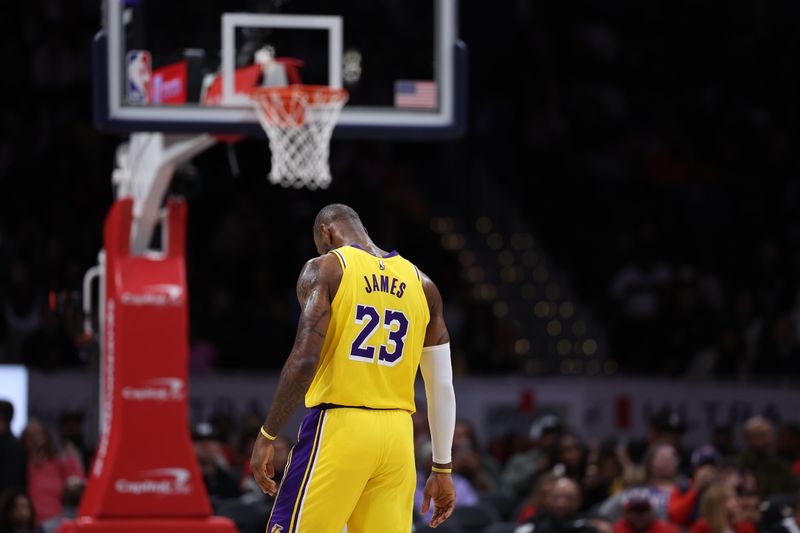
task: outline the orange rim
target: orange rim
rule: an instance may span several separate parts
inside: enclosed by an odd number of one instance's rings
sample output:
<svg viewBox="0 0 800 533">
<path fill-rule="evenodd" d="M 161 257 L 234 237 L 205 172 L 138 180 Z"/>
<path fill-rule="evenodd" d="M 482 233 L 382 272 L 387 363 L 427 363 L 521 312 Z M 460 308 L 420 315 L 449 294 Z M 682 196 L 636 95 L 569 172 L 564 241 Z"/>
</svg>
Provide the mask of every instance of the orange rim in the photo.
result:
<svg viewBox="0 0 800 533">
<path fill-rule="evenodd" d="M 349 95 L 346 89 L 335 89 L 328 86 L 320 85 L 306 85 L 296 84 L 282 87 L 258 87 L 252 90 L 252 97 L 263 102 L 270 99 L 269 96 L 278 96 L 281 100 L 285 100 L 298 93 L 313 94 L 317 103 L 321 101 L 327 102 L 344 99 Z"/>
</svg>

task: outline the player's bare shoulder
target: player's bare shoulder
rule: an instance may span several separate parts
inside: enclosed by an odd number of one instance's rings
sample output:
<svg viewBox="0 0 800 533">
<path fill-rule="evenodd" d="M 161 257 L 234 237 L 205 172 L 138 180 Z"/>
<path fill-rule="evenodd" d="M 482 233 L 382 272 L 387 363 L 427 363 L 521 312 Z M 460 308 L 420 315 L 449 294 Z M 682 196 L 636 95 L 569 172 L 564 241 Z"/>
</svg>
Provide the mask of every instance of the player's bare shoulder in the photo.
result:
<svg viewBox="0 0 800 533">
<path fill-rule="evenodd" d="M 423 272 L 424 271 L 419 270 L 422 286 L 429 306 L 432 314 L 437 309 L 441 309 L 442 298 L 438 288 L 428 275 Z"/>
<path fill-rule="evenodd" d="M 434 346 L 444 344 L 451 340 L 444 321 L 442 297 L 437 286 L 424 272 L 420 271 L 423 289 L 429 307 L 430 317 L 426 330 L 424 346 Z"/>
<path fill-rule="evenodd" d="M 298 278 L 297 287 L 298 298 L 303 301 L 312 290 L 326 287 L 331 301 L 334 297 L 341 281 L 342 275 L 341 267 L 338 261 L 332 254 L 328 253 L 308 260 L 304 265 Z"/>
</svg>

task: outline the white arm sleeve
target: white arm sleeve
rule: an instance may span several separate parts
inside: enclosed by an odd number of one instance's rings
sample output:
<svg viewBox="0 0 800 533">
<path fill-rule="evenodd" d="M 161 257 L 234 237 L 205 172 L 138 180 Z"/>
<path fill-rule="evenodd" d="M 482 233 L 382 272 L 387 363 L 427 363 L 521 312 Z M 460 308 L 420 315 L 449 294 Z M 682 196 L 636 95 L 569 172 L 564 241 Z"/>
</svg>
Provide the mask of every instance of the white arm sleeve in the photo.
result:
<svg viewBox="0 0 800 533">
<path fill-rule="evenodd" d="M 428 418 L 431 436 L 433 462 L 443 464 L 451 462 L 452 458 L 452 444 L 454 432 L 456 414 L 455 397 L 452 379 L 452 368 L 449 343 L 441 345 L 424 347 L 422 353 L 420 361 L 420 369 L 424 380 L 428 409 Z"/>
</svg>

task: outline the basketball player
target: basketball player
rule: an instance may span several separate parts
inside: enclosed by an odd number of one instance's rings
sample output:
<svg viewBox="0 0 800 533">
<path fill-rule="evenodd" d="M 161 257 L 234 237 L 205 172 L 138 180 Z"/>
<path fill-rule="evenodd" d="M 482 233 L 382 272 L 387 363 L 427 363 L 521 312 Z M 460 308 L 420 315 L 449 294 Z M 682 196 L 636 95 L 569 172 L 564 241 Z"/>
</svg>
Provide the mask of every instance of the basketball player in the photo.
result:
<svg viewBox="0 0 800 533">
<path fill-rule="evenodd" d="M 451 515 L 456 500 L 451 474 L 451 451 L 455 420 L 455 407 L 448 333 L 443 318 L 441 295 L 432 281 L 396 252 L 386 253 L 371 241 L 357 213 L 347 205 L 331 204 L 319 211 L 314 224 L 314 242 L 321 256 L 307 261 L 298 278 L 297 295 L 302 309 L 294 345 L 283 368 L 271 407 L 251 455 L 251 470 L 263 492 L 277 496 L 267 527 L 267 533 L 341 533 L 346 523 L 349 533 L 410 532 L 416 479 L 411 415 L 415 409 L 413 383 L 419 366 L 425 382 L 432 442 L 433 468 L 425 486 L 422 512 L 427 513 L 432 499 L 434 511 L 428 525 L 435 528 Z M 293 448 L 279 490 L 273 479 L 273 441 L 303 397 L 310 411 L 300 426 L 298 442 Z"/>
</svg>

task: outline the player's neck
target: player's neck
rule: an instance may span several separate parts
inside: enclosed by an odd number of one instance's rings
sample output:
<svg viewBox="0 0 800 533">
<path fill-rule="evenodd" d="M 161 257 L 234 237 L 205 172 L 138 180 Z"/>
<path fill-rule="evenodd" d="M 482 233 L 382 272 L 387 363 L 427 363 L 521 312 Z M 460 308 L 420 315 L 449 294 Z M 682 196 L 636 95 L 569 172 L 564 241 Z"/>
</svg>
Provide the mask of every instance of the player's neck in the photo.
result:
<svg viewBox="0 0 800 533">
<path fill-rule="evenodd" d="M 349 245 L 359 248 L 373 255 L 380 256 L 385 255 L 385 251 L 378 247 L 368 238 L 355 238 L 348 241 Z"/>
</svg>

